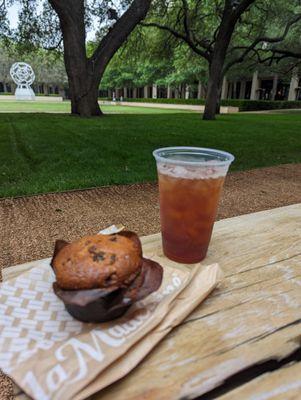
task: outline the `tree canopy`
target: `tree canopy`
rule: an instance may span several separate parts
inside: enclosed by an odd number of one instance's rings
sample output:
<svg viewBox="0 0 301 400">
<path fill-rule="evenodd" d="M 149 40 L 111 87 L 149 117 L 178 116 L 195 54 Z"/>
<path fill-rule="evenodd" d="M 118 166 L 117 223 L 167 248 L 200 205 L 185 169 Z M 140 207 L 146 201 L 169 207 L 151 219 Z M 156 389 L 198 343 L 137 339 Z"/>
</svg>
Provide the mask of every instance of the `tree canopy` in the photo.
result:
<svg viewBox="0 0 301 400">
<path fill-rule="evenodd" d="M 4 40 L 12 40 L 19 49 L 29 50 L 41 47 L 45 49 L 63 49 L 65 66 L 68 79 L 71 101 L 71 112 L 85 117 L 102 115 L 97 99 L 100 81 L 109 62 L 136 26 L 147 15 L 151 0 L 121 0 L 115 3 L 109 0 L 18 0 L 20 7 L 18 28 L 12 29 L 8 25 L 7 7 L 18 1 L 16 0 L 1 1 L 0 18 L 2 22 L 0 29 L 0 34 Z M 95 23 L 98 34 L 96 44 L 91 54 L 88 56 L 87 39 L 87 33 Z"/>
<path fill-rule="evenodd" d="M 19 0 L 20 5 L 19 24 L 16 29 L 10 29 L 7 18 L 7 6 L 13 4 L 16 0 L 8 0 L 0 5 L 0 33 L 5 42 L 12 41 L 17 51 L 26 53 L 30 51 L 39 52 L 41 48 L 55 50 L 56 54 L 64 53 L 69 83 L 72 71 L 70 60 L 75 60 L 77 52 L 65 50 L 82 43 L 77 53 L 85 52 L 82 68 L 89 82 L 91 74 L 97 69 L 101 71 L 93 81 L 94 88 L 99 85 L 101 79 L 101 88 L 130 87 L 140 87 L 155 83 L 176 88 L 185 84 L 193 85 L 199 82 L 209 86 L 208 99 L 216 98 L 212 103 L 212 111 L 220 93 L 222 77 L 226 75 L 246 76 L 256 69 L 263 69 L 281 74 L 286 74 L 301 63 L 300 37 L 301 31 L 301 6 L 299 0 L 293 0 L 288 3 L 281 0 L 152 0 L 122 0 L 118 1 L 106 0 L 48 0 Z M 70 36 L 82 26 L 76 41 L 69 39 L 67 47 L 65 24 L 73 26 Z M 87 42 L 87 33 L 93 29 L 97 32 L 94 42 Z M 84 21 L 75 23 L 68 15 L 76 15 L 76 10 Z M 75 98 L 82 98 L 85 90 L 82 86 Z M 210 88 L 214 82 L 214 96 Z M 88 69 L 83 66 L 86 62 Z"/>
</svg>

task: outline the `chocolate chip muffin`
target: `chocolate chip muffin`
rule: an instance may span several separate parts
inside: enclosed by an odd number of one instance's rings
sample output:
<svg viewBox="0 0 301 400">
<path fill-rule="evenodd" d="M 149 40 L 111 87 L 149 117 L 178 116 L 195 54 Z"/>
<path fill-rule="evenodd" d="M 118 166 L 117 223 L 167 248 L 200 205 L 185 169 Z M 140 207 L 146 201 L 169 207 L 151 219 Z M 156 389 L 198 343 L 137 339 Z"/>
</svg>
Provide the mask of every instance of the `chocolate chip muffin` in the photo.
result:
<svg viewBox="0 0 301 400">
<path fill-rule="evenodd" d="M 143 258 L 141 242 L 135 233 L 128 231 L 124 231 L 110 235 L 102 235 L 86 236 L 72 243 L 61 241 L 56 242 L 54 254 L 51 262 L 56 278 L 53 287 L 56 294 L 64 303 L 66 308 L 71 315 L 84 322 L 104 322 L 119 317 L 124 314 L 133 303 L 144 298 L 161 286 L 163 271 L 162 267 L 154 261 Z"/>
<path fill-rule="evenodd" d="M 113 235 L 102 235 L 86 236 L 72 243 L 65 245 L 57 254 L 54 258 L 52 264 L 56 277 L 56 281 L 60 288 L 68 290 L 72 290 L 115 287 L 127 287 L 139 273 L 142 263 L 142 250 L 140 242 L 132 239 L 121 233 Z"/>
</svg>

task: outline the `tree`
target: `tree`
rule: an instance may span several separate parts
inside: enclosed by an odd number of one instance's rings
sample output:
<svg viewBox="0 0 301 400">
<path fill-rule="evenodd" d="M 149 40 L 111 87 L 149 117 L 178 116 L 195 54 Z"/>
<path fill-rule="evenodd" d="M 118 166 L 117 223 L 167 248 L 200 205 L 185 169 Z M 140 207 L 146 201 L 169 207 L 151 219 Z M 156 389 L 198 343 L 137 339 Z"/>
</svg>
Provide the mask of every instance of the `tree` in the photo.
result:
<svg viewBox="0 0 301 400">
<path fill-rule="evenodd" d="M 301 30 L 301 24 L 297 24 L 300 16 L 296 15 L 295 20 L 291 20 L 286 26 L 282 34 L 277 38 L 267 38 L 263 43 L 265 44 L 260 48 L 250 48 L 246 47 L 243 49 L 248 50 L 249 56 L 249 63 L 257 64 L 257 65 L 261 64 L 265 67 L 274 67 L 275 70 L 279 70 L 286 73 L 294 69 L 300 65 L 301 61 L 301 46 L 300 42 Z"/>
<path fill-rule="evenodd" d="M 207 87 L 208 76 L 207 71 L 207 66 L 204 59 L 199 57 L 191 51 L 191 49 L 180 42 L 180 43 L 175 49 L 173 55 L 173 60 L 172 64 L 173 68 L 169 75 L 165 76 L 165 84 L 166 84 L 176 89 L 176 94 L 182 93 L 182 97 L 185 93 L 185 88 L 187 85 L 191 88 L 194 88 L 196 92 L 197 90 L 198 83 L 202 83 L 203 87 Z"/>
<path fill-rule="evenodd" d="M 118 9 L 113 9 L 111 0 L 95 0 L 91 1 L 79 0 L 49 0 L 43 2 L 43 10 L 39 13 L 37 4 L 39 0 L 21 0 L 22 8 L 19 15 L 20 24 L 17 31 L 12 33 L 12 37 L 22 45 L 43 46 L 49 48 L 57 48 L 63 43 L 65 66 L 68 78 L 71 101 L 71 108 L 72 114 L 77 114 L 81 116 L 98 116 L 102 115 L 98 102 L 98 90 L 100 82 L 106 67 L 113 56 L 136 26 L 144 18 L 150 6 L 151 0 L 143 0 L 121 1 Z M 99 27 L 98 43 L 92 55 L 87 56 L 86 41 L 87 28 L 92 24 L 97 16 Z M 3 19 L 4 8 L 2 8 L 2 16 L 0 20 Z M 7 26 L 5 29 L 7 34 Z"/>
<path fill-rule="evenodd" d="M 101 88 L 111 89 L 125 87 L 142 87 L 146 85 L 150 85 L 158 82 L 170 73 L 172 69 L 171 61 L 173 58 L 173 50 L 166 42 L 166 35 L 157 30 L 148 31 L 147 37 L 144 30 L 136 28 L 127 41 L 115 55 L 108 66 L 104 75 L 101 81 Z"/>
<path fill-rule="evenodd" d="M 293 1 L 288 8 L 287 3 L 281 6 L 281 1 L 263 0 L 217 0 L 213 2 L 206 2 L 202 0 L 191 1 L 187 0 L 177 0 L 172 3 L 165 0 L 157 0 L 153 6 L 146 22 L 140 22 L 144 27 L 155 27 L 165 31 L 182 41 L 199 56 L 207 60 L 209 67 L 209 77 L 204 115 L 203 119 L 214 119 L 216 114 L 219 110 L 219 104 L 223 77 L 234 64 L 241 63 L 252 52 L 256 52 L 263 42 L 278 43 L 285 39 L 291 27 L 301 20 L 301 15 L 298 11 L 298 0 Z M 271 37 L 266 33 L 275 33 Z M 270 32 L 272 24 L 274 32 Z"/>
<path fill-rule="evenodd" d="M 101 82 L 101 89 L 111 89 L 125 87 L 142 87 L 148 85 L 156 84 L 160 86 L 170 86 L 177 94 L 185 92 L 185 85 L 188 85 L 196 91 L 198 83 L 201 81 L 205 88 L 207 76 L 207 66 L 205 61 L 192 52 L 190 48 L 186 46 L 181 42 L 174 38 L 169 36 L 166 32 L 155 28 L 146 30 L 138 26 L 127 41 L 114 56 L 107 68 Z M 92 49 L 96 46 L 91 43 Z"/>
</svg>

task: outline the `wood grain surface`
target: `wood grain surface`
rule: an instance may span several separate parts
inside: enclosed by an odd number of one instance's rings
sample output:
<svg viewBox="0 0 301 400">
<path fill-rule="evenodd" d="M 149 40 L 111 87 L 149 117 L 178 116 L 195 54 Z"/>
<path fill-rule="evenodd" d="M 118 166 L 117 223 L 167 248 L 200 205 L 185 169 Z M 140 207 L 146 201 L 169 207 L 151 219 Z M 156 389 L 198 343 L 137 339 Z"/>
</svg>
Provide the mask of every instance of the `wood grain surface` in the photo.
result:
<svg viewBox="0 0 301 400">
<path fill-rule="evenodd" d="M 177 328 L 172 331 L 146 358 L 143 362 L 126 377 L 93 397 L 94 400 L 119 399 L 188 399 L 200 396 L 200 399 L 215 398 L 224 399 L 286 399 L 296 398 L 301 389 L 300 358 L 301 334 L 301 204 L 280 208 L 223 220 L 216 223 L 208 256 L 203 264 L 218 262 L 226 275 L 219 288 Z M 149 256 L 162 257 L 160 234 L 143 237 L 144 255 Z M 8 268 L 3 271 L 4 279 L 8 279 L 32 267 L 35 263 L 29 263 L 24 265 Z M 289 364 L 285 364 L 285 359 L 293 354 L 293 359 L 288 358 Z M 289 397 L 281 397 L 286 391 Z"/>
</svg>

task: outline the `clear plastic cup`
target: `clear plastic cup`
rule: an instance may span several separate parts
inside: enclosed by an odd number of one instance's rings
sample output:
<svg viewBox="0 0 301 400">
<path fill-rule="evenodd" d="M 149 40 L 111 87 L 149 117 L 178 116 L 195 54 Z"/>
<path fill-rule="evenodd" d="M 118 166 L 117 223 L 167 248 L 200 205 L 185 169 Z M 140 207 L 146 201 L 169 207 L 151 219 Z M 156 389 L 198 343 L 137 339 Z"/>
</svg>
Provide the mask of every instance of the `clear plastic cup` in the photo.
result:
<svg viewBox="0 0 301 400">
<path fill-rule="evenodd" d="M 234 158 L 232 154 L 215 149 L 191 147 L 169 147 L 158 149 L 153 152 L 157 165 L 159 185 L 160 209 L 162 240 L 164 254 L 170 259 L 180 263 L 197 263 L 206 257 L 207 252 L 217 211 L 222 188 L 229 167 Z"/>
</svg>

